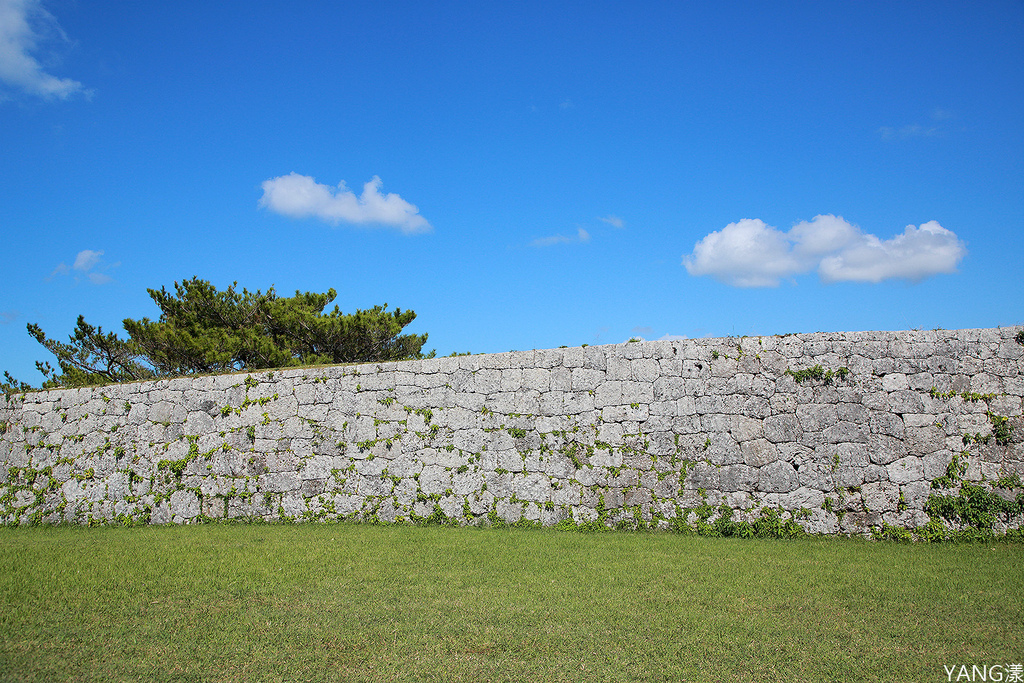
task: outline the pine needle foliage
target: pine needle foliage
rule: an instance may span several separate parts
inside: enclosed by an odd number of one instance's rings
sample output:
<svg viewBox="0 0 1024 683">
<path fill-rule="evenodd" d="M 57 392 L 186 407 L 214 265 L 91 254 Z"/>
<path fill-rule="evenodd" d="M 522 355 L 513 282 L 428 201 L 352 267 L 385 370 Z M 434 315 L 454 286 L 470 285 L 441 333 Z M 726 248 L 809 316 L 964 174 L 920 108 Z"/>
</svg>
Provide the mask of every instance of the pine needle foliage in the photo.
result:
<svg viewBox="0 0 1024 683">
<path fill-rule="evenodd" d="M 172 292 L 164 288 L 146 290 L 162 312 L 157 320 L 127 318 L 123 323 L 128 339 L 89 325 L 81 315 L 67 343 L 48 338 L 37 324 L 28 324 L 28 333 L 56 356 L 59 370 L 44 361 L 36 364 L 46 378 L 43 388 L 74 387 L 176 376 L 348 362 L 378 362 L 432 357 L 421 352 L 428 335 L 400 334 L 417 316 L 412 310 L 388 309 L 387 303 L 346 315 L 336 306 L 325 313 L 325 309 L 338 295 L 333 288 L 324 293 L 296 291 L 294 297 L 279 297 L 272 286 L 266 293 L 237 288 L 237 281 L 221 292 L 209 282 L 195 277 L 175 284 Z"/>
</svg>

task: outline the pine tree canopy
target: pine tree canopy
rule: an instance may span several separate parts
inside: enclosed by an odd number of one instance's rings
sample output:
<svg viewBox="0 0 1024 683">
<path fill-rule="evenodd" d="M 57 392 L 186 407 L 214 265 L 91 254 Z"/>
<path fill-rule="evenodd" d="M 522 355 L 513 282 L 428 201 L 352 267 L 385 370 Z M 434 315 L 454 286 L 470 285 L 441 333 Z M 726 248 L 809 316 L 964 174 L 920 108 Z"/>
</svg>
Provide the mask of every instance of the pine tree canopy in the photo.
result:
<svg viewBox="0 0 1024 683">
<path fill-rule="evenodd" d="M 386 304 L 344 315 L 337 305 L 327 313 L 324 309 L 337 297 L 334 288 L 324 293 L 298 292 L 292 297 L 278 297 L 272 286 L 267 292 L 236 291 L 237 282 L 221 292 L 205 280 L 195 278 L 174 284 L 174 290 L 146 290 L 162 312 L 157 321 L 124 319 L 127 340 L 89 325 L 81 315 L 67 344 L 48 338 L 37 324 L 28 324 L 28 332 L 57 357 L 59 371 L 46 362 L 36 362 L 45 377 L 44 388 L 81 386 L 186 375 L 310 365 L 403 360 L 430 357 L 421 353 L 428 335 L 400 334 L 417 316 L 412 310 L 388 310 Z"/>
</svg>

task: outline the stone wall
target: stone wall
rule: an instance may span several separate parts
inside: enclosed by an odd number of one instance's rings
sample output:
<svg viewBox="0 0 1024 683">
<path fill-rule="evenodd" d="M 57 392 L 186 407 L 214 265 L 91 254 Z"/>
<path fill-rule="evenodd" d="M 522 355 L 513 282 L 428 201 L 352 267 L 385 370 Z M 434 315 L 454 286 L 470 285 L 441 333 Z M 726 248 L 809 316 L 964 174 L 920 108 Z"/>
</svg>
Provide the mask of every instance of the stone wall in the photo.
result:
<svg viewBox="0 0 1024 683">
<path fill-rule="evenodd" d="M 752 522 L 769 513 L 816 533 L 861 533 L 883 524 L 912 529 L 928 523 L 929 497 L 965 490 L 960 478 L 1009 501 L 1019 492 L 1024 456 L 1021 440 L 1024 356 L 1019 327 L 981 330 L 828 333 L 636 343 L 176 379 L 75 390 L 39 391 L 0 400 L 0 521 L 7 523 L 189 523 L 207 518 L 449 520 L 465 523 L 596 521 L 609 525 L 711 523 L 728 507 L 734 520 Z M 995 530 L 1020 527 L 1020 511 L 996 516 Z"/>
</svg>

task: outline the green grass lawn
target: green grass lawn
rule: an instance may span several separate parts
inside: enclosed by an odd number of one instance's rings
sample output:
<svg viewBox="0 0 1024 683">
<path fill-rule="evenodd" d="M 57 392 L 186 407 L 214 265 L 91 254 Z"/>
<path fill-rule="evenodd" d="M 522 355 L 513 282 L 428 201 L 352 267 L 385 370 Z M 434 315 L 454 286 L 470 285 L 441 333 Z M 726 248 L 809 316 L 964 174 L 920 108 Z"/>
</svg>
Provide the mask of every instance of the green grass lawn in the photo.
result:
<svg viewBox="0 0 1024 683">
<path fill-rule="evenodd" d="M 98 680 L 206 681 L 489 680 L 853 681 L 860 680 L 946 681 L 943 666 L 1024 662 L 1024 544 L 904 545 L 829 538 L 781 540 L 707 538 L 659 533 L 584 534 L 541 530 L 311 525 L 220 525 L 181 527 L 0 529 L 0 679 L 7 681 Z"/>
</svg>

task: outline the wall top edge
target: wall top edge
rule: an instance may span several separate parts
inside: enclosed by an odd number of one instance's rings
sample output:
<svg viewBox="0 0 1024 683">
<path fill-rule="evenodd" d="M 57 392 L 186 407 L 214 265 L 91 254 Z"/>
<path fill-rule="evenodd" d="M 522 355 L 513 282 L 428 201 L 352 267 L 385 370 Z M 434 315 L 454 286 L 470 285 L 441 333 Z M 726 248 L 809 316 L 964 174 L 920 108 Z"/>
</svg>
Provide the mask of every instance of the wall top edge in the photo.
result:
<svg viewBox="0 0 1024 683">
<path fill-rule="evenodd" d="M 68 393 L 131 389 L 142 391 L 191 388 L 195 383 L 205 380 L 227 387 L 241 382 L 248 376 L 267 380 L 304 378 L 311 381 L 322 378 L 376 374 L 382 372 L 451 372 L 458 370 L 504 369 L 519 366 L 558 367 L 567 356 L 584 358 L 611 353 L 630 359 L 660 358 L 671 349 L 673 356 L 688 358 L 687 349 L 722 350 L 727 353 L 745 344 L 770 345 L 765 350 L 777 348 L 791 340 L 803 343 L 823 342 L 857 344 L 898 342 L 912 344 L 952 341 L 963 343 L 1001 343 L 1012 339 L 1024 329 L 1024 324 L 991 328 L 976 328 L 885 331 L 881 330 L 792 333 L 776 335 L 743 335 L 659 340 L 489 353 L 428 359 L 241 371 L 211 375 L 195 375 L 89 387 L 42 390 L 27 392 L 40 401 L 53 400 Z M 0 396 L 0 408 L 11 399 Z"/>
</svg>

